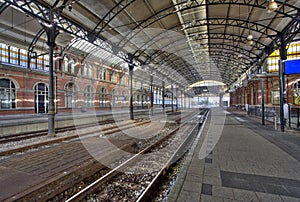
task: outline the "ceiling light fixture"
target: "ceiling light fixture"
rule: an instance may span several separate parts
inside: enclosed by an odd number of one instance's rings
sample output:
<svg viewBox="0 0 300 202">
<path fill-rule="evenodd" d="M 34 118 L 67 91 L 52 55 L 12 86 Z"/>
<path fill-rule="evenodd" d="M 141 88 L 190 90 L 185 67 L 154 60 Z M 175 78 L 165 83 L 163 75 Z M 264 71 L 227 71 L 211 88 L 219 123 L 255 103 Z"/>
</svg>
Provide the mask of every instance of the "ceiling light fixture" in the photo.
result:
<svg viewBox="0 0 300 202">
<path fill-rule="evenodd" d="M 266 6 L 267 12 L 267 13 L 271 13 L 275 11 L 278 7 L 278 4 L 274 1 L 276 0 L 270 0 L 267 7 Z"/>
<path fill-rule="evenodd" d="M 247 37 L 247 40 L 252 40 L 253 39 L 253 35 L 251 34 L 250 33 Z"/>
<path fill-rule="evenodd" d="M 68 8 L 69 12 L 73 11 L 72 10 L 72 5 L 70 4 L 69 3 Z"/>
</svg>

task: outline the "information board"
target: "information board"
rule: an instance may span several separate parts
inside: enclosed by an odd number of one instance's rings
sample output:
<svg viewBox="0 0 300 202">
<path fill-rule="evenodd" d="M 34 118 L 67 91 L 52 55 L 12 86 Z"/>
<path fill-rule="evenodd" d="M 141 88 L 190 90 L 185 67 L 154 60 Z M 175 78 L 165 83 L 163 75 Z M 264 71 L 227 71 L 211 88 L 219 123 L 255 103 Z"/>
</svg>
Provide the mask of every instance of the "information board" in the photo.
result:
<svg viewBox="0 0 300 202">
<path fill-rule="evenodd" d="M 300 74 L 300 61 L 299 59 L 297 60 L 288 60 L 284 62 L 285 64 L 285 73 L 286 75 L 293 74 Z"/>
</svg>

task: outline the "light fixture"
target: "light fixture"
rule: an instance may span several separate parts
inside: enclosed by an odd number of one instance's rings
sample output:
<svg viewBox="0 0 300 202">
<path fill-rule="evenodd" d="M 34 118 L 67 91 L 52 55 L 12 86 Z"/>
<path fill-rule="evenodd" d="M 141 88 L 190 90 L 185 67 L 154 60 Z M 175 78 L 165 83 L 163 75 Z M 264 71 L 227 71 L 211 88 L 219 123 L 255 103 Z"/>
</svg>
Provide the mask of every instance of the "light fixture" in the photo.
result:
<svg viewBox="0 0 300 202">
<path fill-rule="evenodd" d="M 69 12 L 73 11 L 72 10 L 72 5 L 70 4 L 69 3 L 68 8 Z"/>
<path fill-rule="evenodd" d="M 275 0 L 270 0 L 267 7 L 266 6 L 267 12 L 268 13 L 270 13 L 275 11 L 278 7 L 277 2 L 276 4 Z"/>
<path fill-rule="evenodd" d="M 248 37 L 247 35 L 247 40 L 249 40 L 249 41 L 253 39 L 253 35 L 249 33 Z"/>
<path fill-rule="evenodd" d="M 251 45 L 253 45 L 254 41 L 253 43 L 253 40 L 248 40 L 248 44 Z"/>
</svg>

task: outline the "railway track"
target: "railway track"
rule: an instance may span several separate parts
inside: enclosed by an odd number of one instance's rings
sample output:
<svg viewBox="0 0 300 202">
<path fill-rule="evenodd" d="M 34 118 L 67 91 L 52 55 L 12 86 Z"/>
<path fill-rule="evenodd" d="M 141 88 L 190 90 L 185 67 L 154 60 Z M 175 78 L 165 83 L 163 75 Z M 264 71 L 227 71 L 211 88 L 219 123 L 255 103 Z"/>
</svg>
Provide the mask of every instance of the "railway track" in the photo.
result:
<svg viewBox="0 0 300 202">
<path fill-rule="evenodd" d="M 149 121 L 139 118 L 133 122 L 122 123 L 122 120 L 118 120 L 118 124 L 113 120 L 100 121 L 96 123 L 84 124 L 73 126 L 58 128 L 56 130 L 57 137 L 53 138 L 47 138 L 48 131 L 44 130 L 39 131 L 31 133 L 26 132 L 26 133 L 19 134 L 6 136 L 0 136 L 0 147 L 1 145 L 0 153 L 0 157 L 22 152 L 29 150 L 62 142 L 63 141 L 68 141 L 76 138 L 99 132 L 99 126 L 104 135 L 108 135 L 116 133 L 126 129 L 132 128 L 135 126 L 143 125 L 149 123 Z M 178 112 L 175 112 L 177 115 L 172 117 L 172 119 L 180 120 L 178 117 Z M 102 127 L 108 124 L 115 124 L 108 127 Z M 58 135 L 66 132 L 66 135 Z M 150 121 L 156 121 L 155 120 Z"/>
<path fill-rule="evenodd" d="M 112 121 L 105 121 L 99 122 L 99 125 L 95 124 L 85 124 L 78 127 L 69 127 L 63 128 L 59 131 L 63 132 L 68 131 L 68 135 L 60 137 L 55 138 L 47 139 L 44 141 L 39 142 L 21 146 L 15 148 L 11 148 L 6 150 L 0 151 L 0 156 L 4 156 L 13 154 L 19 152 L 23 152 L 28 150 L 37 148 L 53 144 L 71 140 L 79 137 L 87 136 L 99 132 L 99 127 L 101 127 L 102 135 L 110 135 L 114 133 L 120 132 L 122 130 L 131 128 L 137 126 L 143 125 L 149 123 L 149 120 L 135 121 L 120 123 L 117 126 L 114 121 L 110 120 Z M 31 137 L 27 136 L 18 137 L 18 141 L 25 140 L 42 136 L 46 136 L 46 134 L 44 135 L 38 134 L 37 136 Z M 0 146 L 2 143 L 2 145 L 8 142 L 9 141 L 2 141 L 4 142 L 0 142 Z M 114 124 L 106 127 L 104 126 L 108 124 Z M 14 141 L 10 141 L 10 144 L 13 144 Z M 35 133 L 31 136 L 36 135 Z"/>
<path fill-rule="evenodd" d="M 181 155 L 183 151 L 185 151 L 197 133 L 198 129 L 197 121 L 192 124 L 192 128 L 190 122 L 186 122 L 179 128 L 174 129 L 169 133 L 164 135 L 157 141 L 142 150 L 112 170 L 93 182 L 77 193 L 66 200 L 67 202 L 76 201 L 147 201 L 150 195 L 154 192 L 154 188 L 171 164 L 178 160 L 178 155 Z M 206 111 L 202 111 L 201 119 L 206 115 Z M 163 153 L 159 152 L 162 148 L 168 148 Z M 173 145 L 169 145 L 172 141 Z"/>
<path fill-rule="evenodd" d="M 9 142 L 14 142 L 37 137 L 46 136 L 48 135 L 48 130 L 39 130 L 41 131 L 32 132 L 28 132 L 12 135 L 10 135 L 0 136 L 0 144 L 1 144 Z M 68 131 L 70 131 L 83 128 L 90 127 L 112 123 L 114 123 L 114 120 L 108 120 L 104 121 L 100 121 L 97 123 L 86 124 L 75 126 L 75 125 L 67 127 L 56 128 L 55 131 L 56 133 L 60 133 Z"/>
<path fill-rule="evenodd" d="M 72 170 L 67 170 L 60 177 L 56 177 L 48 180 L 41 185 L 32 186 L 30 190 L 26 190 L 23 192 L 13 197 L 15 201 L 20 201 L 29 200 L 33 198 L 39 198 L 45 201 L 64 201 L 83 188 L 100 177 L 100 178 L 105 175 L 111 171 L 111 169 L 106 167 L 93 159 L 92 159 L 78 167 L 70 169 Z M 165 130 L 166 134 L 162 134 L 151 139 L 144 140 L 142 144 L 140 144 L 141 141 L 132 141 L 125 144 L 119 146 L 120 149 L 128 152 L 134 154 L 142 151 L 146 148 L 148 148 L 149 152 L 153 151 L 149 145 L 155 144 L 158 148 L 165 147 L 162 143 L 157 142 L 157 137 L 160 137 L 161 140 L 165 139 L 165 143 L 169 141 L 163 137 L 171 130 L 173 131 L 176 125 L 178 126 L 181 122 L 186 122 L 190 113 L 186 115 L 176 114 L 178 115 L 172 115 L 170 119 L 170 123 L 167 122 L 166 126 L 170 128 L 169 130 Z M 103 134 L 107 134 L 108 137 L 111 137 L 111 134 L 122 134 L 122 130 L 126 130 L 131 128 L 125 123 L 123 124 L 118 124 L 118 126 L 102 127 Z M 118 151 L 111 151 L 104 154 L 103 158 L 113 158 L 113 156 L 118 155 Z M 138 125 L 135 124 L 140 124 L 138 126 L 143 127 L 143 124 L 147 124 L 150 120 L 143 120 L 132 125 L 133 128 Z M 131 156 L 123 156 L 122 158 L 116 161 L 116 165 L 120 165 L 118 163 L 127 161 L 126 159 L 133 157 Z M 68 144 L 73 144 L 76 142 L 72 141 L 73 142 L 66 142 L 64 147 L 68 148 Z M 158 117 L 156 125 L 160 125 L 161 124 Z M 97 136 L 97 134 L 93 134 L 91 137 Z M 85 135 L 89 138 L 90 133 Z M 148 130 L 150 131 L 154 128 L 150 128 Z M 121 129 L 123 125 L 125 127 Z"/>
<path fill-rule="evenodd" d="M 21 141 L 27 139 L 45 136 L 49 135 L 48 134 L 48 130 L 46 129 L 44 130 L 40 130 L 32 132 L 26 132 L 15 134 L 5 135 L 1 135 L 0 138 L 0 144 L 3 144 L 9 142 L 14 142 Z M 55 129 L 55 133 L 61 133 L 69 131 L 73 131 L 77 129 L 79 129 L 96 126 L 108 124 L 117 122 L 112 118 L 107 120 L 84 124 L 78 124 L 70 126 L 64 127 L 59 127 Z M 134 112 L 136 117 L 143 117 L 141 111 Z M 117 121 L 118 122 L 123 121 L 121 120 L 122 119 L 118 120 Z"/>
</svg>

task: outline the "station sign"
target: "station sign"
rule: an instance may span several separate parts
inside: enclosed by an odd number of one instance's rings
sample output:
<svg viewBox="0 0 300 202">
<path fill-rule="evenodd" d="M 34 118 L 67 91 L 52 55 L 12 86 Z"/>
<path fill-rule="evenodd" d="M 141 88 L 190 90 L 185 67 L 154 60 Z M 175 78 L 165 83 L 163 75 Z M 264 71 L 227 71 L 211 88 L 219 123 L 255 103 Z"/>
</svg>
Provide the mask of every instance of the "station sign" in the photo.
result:
<svg viewBox="0 0 300 202">
<path fill-rule="evenodd" d="M 293 74 L 300 74 L 300 60 L 298 59 L 296 60 L 287 60 L 284 62 L 285 66 L 285 67 L 284 71 L 286 75 Z"/>
</svg>

